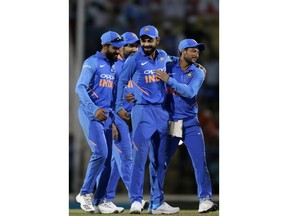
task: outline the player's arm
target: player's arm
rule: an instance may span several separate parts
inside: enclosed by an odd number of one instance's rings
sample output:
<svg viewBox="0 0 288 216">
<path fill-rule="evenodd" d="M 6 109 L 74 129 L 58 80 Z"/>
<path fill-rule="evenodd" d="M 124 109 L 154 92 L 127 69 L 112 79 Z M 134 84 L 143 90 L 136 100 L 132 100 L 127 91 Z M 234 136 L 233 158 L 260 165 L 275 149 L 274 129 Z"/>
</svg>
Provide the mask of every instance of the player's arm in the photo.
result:
<svg viewBox="0 0 288 216">
<path fill-rule="evenodd" d="M 122 68 L 122 70 L 119 76 L 117 87 L 117 91 L 116 102 L 115 110 L 121 118 L 125 120 L 129 120 L 130 116 L 129 115 L 123 107 L 123 101 L 125 98 L 124 93 L 124 89 L 128 82 L 132 77 L 135 72 L 136 68 L 135 57 L 133 54 L 133 56 L 129 56 L 127 60 L 125 62 Z"/>
<path fill-rule="evenodd" d="M 84 105 L 84 110 L 85 108 L 87 112 L 90 113 L 95 116 L 96 115 L 96 111 L 100 108 L 99 107 L 95 105 L 89 96 L 87 92 L 87 89 L 91 80 L 92 77 L 95 72 L 96 68 L 96 66 L 95 64 L 91 64 L 90 62 L 86 60 L 83 64 L 79 79 L 78 80 L 77 82 L 75 91 L 79 98 L 80 102 Z"/>
<path fill-rule="evenodd" d="M 156 71 L 158 77 L 169 85 L 179 94 L 184 97 L 189 98 L 193 98 L 198 92 L 204 80 L 204 73 L 202 69 L 196 68 L 195 67 L 195 72 L 189 84 L 190 85 L 187 85 L 183 83 L 178 82 L 177 80 L 169 76 L 166 72 L 160 71 Z"/>
</svg>

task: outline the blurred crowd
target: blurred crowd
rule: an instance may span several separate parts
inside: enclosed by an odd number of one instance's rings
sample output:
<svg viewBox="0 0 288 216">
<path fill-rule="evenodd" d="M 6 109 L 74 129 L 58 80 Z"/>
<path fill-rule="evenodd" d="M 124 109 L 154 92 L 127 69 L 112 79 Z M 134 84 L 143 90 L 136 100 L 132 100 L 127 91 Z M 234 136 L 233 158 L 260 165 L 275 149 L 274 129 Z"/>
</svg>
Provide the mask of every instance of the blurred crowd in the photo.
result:
<svg viewBox="0 0 288 216">
<path fill-rule="evenodd" d="M 158 28 L 161 39 L 159 46 L 160 49 L 164 49 L 169 55 L 177 55 L 177 49 L 179 41 L 185 38 L 192 38 L 206 45 L 206 50 L 201 54 L 198 62 L 204 66 L 207 70 L 206 78 L 199 92 L 198 98 L 199 114 L 199 119 L 201 123 L 204 134 L 206 145 L 207 161 L 210 173 L 213 189 L 213 194 L 219 194 L 219 81 L 219 0 L 80 0 L 85 2 L 84 54 L 83 59 L 88 57 L 101 49 L 100 37 L 105 32 L 110 30 L 115 31 L 121 34 L 128 31 L 134 32 L 138 35 L 141 27 L 145 25 L 153 25 Z M 192 167 L 188 154 L 184 145 L 180 145 L 168 170 L 165 180 L 165 194 L 196 194 L 197 190 Z M 73 168 L 78 161 L 74 160 L 76 154 L 80 154 L 83 172 L 79 178 L 83 179 L 86 165 L 90 155 L 85 155 L 89 152 L 88 147 L 84 139 L 81 150 L 75 148 L 74 134 L 70 132 L 69 137 L 69 192 L 74 193 L 78 192 L 72 187 L 74 179 Z M 70 42 L 74 47 L 76 43 L 77 15 L 77 0 L 69 0 L 69 26 Z M 118 193 L 127 193 L 124 184 L 119 183 L 117 190 Z M 145 183 L 144 193 L 149 193 L 149 176 Z M 72 90 L 76 86 L 71 86 Z M 147 176 L 149 174 L 147 166 Z"/>
</svg>

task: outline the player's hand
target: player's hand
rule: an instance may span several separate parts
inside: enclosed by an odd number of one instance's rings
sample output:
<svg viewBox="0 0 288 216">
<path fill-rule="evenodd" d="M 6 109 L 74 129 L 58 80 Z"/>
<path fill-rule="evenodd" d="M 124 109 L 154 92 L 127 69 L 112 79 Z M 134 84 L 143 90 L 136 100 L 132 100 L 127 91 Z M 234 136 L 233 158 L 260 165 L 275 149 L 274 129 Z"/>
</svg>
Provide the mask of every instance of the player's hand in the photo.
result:
<svg viewBox="0 0 288 216">
<path fill-rule="evenodd" d="M 96 111 L 95 115 L 96 119 L 100 121 L 104 121 L 108 119 L 108 116 L 106 115 L 108 112 L 108 111 L 102 108 L 100 108 Z"/>
<path fill-rule="evenodd" d="M 128 95 L 127 93 L 125 97 L 126 101 L 128 101 L 130 103 L 136 100 L 135 99 L 135 98 L 133 94 L 132 93 L 128 93 Z"/>
<path fill-rule="evenodd" d="M 121 110 L 116 113 L 120 116 L 121 120 L 122 118 L 126 123 L 130 118 L 130 116 L 128 112 L 124 109 Z"/>
<path fill-rule="evenodd" d="M 157 70 L 155 71 L 158 78 L 162 80 L 162 81 L 166 83 L 168 81 L 169 77 L 169 75 L 164 71 L 161 70 Z"/>
<path fill-rule="evenodd" d="M 195 63 L 196 67 L 197 67 L 203 70 L 204 72 L 204 79 L 206 76 L 206 72 L 207 72 L 205 67 L 198 63 Z"/>
<path fill-rule="evenodd" d="M 119 133 L 117 128 L 115 124 L 113 122 L 112 124 L 112 130 L 113 138 L 114 140 L 118 140 L 119 138 Z"/>
</svg>

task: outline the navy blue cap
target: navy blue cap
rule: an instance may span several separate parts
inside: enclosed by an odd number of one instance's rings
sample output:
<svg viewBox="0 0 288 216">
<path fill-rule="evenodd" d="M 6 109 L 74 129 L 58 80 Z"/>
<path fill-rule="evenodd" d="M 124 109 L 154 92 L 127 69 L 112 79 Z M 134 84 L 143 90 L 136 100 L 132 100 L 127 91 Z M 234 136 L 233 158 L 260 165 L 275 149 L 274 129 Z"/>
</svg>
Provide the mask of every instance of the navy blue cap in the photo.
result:
<svg viewBox="0 0 288 216">
<path fill-rule="evenodd" d="M 144 35 L 146 35 L 150 37 L 150 38 L 154 38 L 159 37 L 158 31 L 154 26 L 148 25 L 143 27 L 142 27 L 140 31 L 140 37 Z"/>
<path fill-rule="evenodd" d="M 178 49 L 180 53 L 183 50 L 181 49 L 190 48 L 194 48 L 196 47 L 201 51 L 205 49 L 205 45 L 202 43 L 197 43 L 197 41 L 193 39 L 186 39 L 182 40 L 179 44 Z"/>
<path fill-rule="evenodd" d="M 117 32 L 111 31 L 109 31 L 105 33 L 101 36 L 101 43 L 102 45 L 106 44 L 110 44 L 115 47 L 118 48 L 122 47 L 124 44 L 123 39 Z"/>
<path fill-rule="evenodd" d="M 139 43 L 139 39 L 135 33 L 131 32 L 126 32 L 122 34 L 121 37 L 122 37 L 124 41 L 124 45 L 136 43 L 136 42 Z"/>
</svg>

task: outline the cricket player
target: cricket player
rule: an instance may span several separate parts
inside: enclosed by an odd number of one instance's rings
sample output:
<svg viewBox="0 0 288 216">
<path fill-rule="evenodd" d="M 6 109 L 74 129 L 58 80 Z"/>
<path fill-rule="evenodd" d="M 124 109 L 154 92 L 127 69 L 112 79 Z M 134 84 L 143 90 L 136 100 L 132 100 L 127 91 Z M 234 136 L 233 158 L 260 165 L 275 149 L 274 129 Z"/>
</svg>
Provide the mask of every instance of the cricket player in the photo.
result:
<svg viewBox="0 0 288 216">
<path fill-rule="evenodd" d="M 87 169 L 85 179 L 79 194 L 76 197 L 77 202 L 79 202 L 82 209 L 87 212 L 100 213 L 118 213 L 118 209 L 109 207 L 104 199 L 111 169 L 112 139 L 112 120 L 113 116 L 111 111 L 112 93 L 115 75 L 115 69 L 114 64 L 117 60 L 117 57 L 119 53 L 119 48 L 123 46 L 123 40 L 119 34 L 112 31 L 108 31 L 101 36 L 101 41 L 102 45 L 101 52 L 97 51 L 96 53 L 85 60 L 82 67 L 81 73 L 76 85 L 76 92 L 79 98 L 80 104 L 78 111 L 78 115 L 80 123 L 92 153 Z M 95 185 L 97 190 L 94 192 Z"/>
<path fill-rule="evenodd" d="M 111 205 L 117 208 L 119 212 L 123 212 L 125 208 L 121 207 L 117 207 L 112 201 L 115 197 L 116 190 L 120 176 L 129 194 L 130 181 L 131 177 L 132 159 L 132 152 L 131 133 L 130 129 L 131 125 L 131 122 L 126 122 L 120 118 L 117 112 L 113 111 L 114 117 L 114 123 L 117 129 L 117 134 L 113 141 L 112 153 L 111 168 L 111 173 L 107 188 L 107 192 L 106 196 L 107 204 Z M 139 39 L 135 33 L 131 32 L 127 32 L 121 35 L 124 45 L 120 49 L 120 53 L 118 56 L 118 60 L 115 64 L 116 71 L 114 85 L 115 103 L 116 97 L 117 81 L 119 76 L 122 71 L 122 67 L 125 61 L 131 54 L 135 53 L 138 49 L 139 43 Z M 132 109 L 133 103 L 128 103 L 125 99 L 123 102 L 123 106 L 130 115 Z M 125 89 L 125 94 L 133 92 L 133 85 L 131 79 Z"/>
<path fill-rule="evenodd" d="M 197 186 L 197 190 L 199 199 L 199 206 L 198 213 L 204 213 L 216 210 L 218 206 L 211 201 L 212 193 L 210 178 L 206 161 L 205 144 L 202 130 L 197 116 L 198 112 L 197 97 L 198 92 L 204 80 L 206 71 L 201 68 L 196 62 L 199 56 L 199 52 L 205 49 L 205 45 L 201 43 L 197 43 L 194 39 L 185 39 L 180 42 L 178 48 L 180 54 L 180 58 L 176 57 L 171 57 L 172 61 L 167 63 L 166 72 L 159 70 L 156 71 L 158 77 L 163 81 L 168 84 L 167 107 L 170 116 L 169 129 L 169 145 L 168 156 L 166 160 L 168 165 L 177 148 L 179 141 L 182 140 L 186 146 L 193 165 Z M 164 180 L 164 176 L 160 178 Z M 161 174 L 165 175 L 165 172 Z"/>
<path fill-rule="evenodd" d="M 130 117 L 129 113 L 125 110 L 123 105 L 124 89 L 130 79 L 132 79 L 132 83 L 134 87 L 133 91 L 135 98 L 135 105 L 133 106 L 131 115 L 133 128 L 132 135 L 133 153 L 132 172 L 129 197 L 131 201 L 130 213 L 135 214 L 140 214 L 142 210 L 143 189 L 145 165 L 150 146 L 155 154 L 151 155 L 157 163 L 157 168 L 155 178 L 150 179 L 151 188 L 155 188 L 155 190 L 151 189 L 153 200 L 151 200 L 152 214 L 170 214 L 177 213 L 180 209 L 169 206 L 164 200 L 164 195 L 162 191 L 162 181 L 158 179 L 161 173 L 165 172 L 165 164 L 160 164 L 161 161 L 166 162 L 159 157 L 166 158 L 168 121 L 169 117 L 168 113 L 164 108 L 164 100 L 166 96 L 166 84 L 157 77 L 155 71 L 157 70 L 166 71 L 166 63 L 168 56 L 166 52 L 156 48 L 160 41 L 158 30 L 153 26 L 149 25 L 141 28 L 139 36 L 140 38 L 141 49 L 127 59 L 124 64 L 119 79 L 117 87 L 116 111 L 123 120 L 129 121 Z"/>
</svg>

